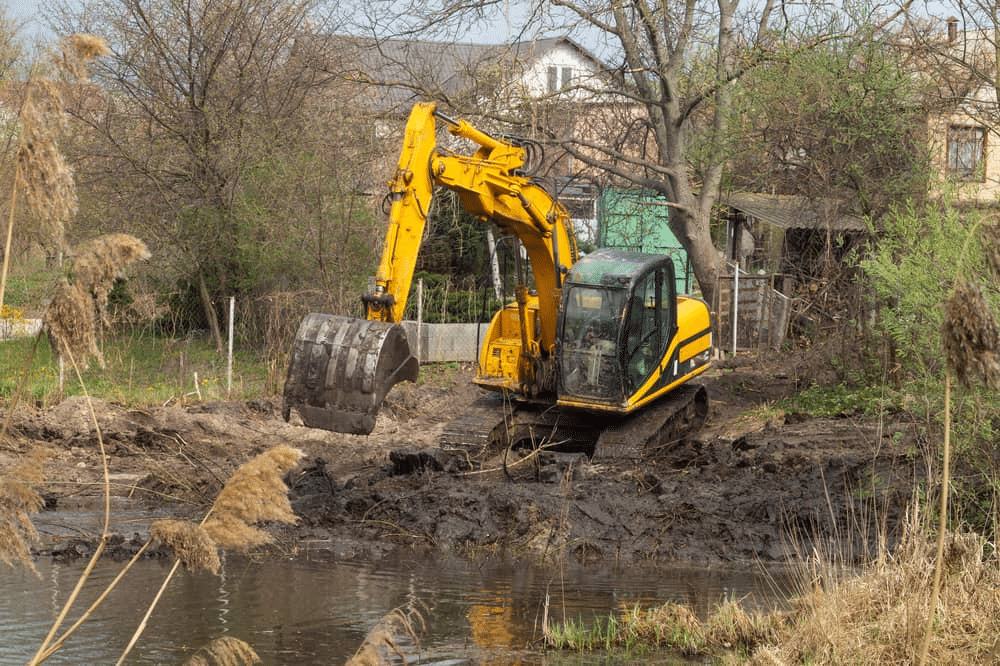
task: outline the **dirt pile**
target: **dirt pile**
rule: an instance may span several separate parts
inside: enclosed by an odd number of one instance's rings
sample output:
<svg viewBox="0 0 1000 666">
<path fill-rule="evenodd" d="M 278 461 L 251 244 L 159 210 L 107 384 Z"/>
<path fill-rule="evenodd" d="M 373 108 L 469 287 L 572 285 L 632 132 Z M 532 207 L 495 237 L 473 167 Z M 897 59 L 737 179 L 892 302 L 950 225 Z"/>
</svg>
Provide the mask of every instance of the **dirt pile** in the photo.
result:
<svg viewBox="0 0 1000 666">
<path fill-rule="evenodd" d="M 785 561 L 796 551 L 833 540 L 860 550 L 877 535 L 879 520 L 893 528 L 904 511 L 920 468 L 912 458 L 913 434 L 905 424 L 873 423 L 853 418 L 813 419 L 784 415 L 759 407 L 798 389 L 805 374 L 788 364 L 783 372 L 766 360 L 714 368 L 706 380 L 711 400 L 708 424 L 700 433 L 652 460 L 591 462 L 584 456 L 545 454 L 519 469 L 504 471 L 502 464 L 466 473 L 436 442 L 445 424 L 460 415 L 476 396 L 469 370 L 458 370 L 419 385 L 403 384 L 392 390 L 374 433 L 367 437 L 336 434 L 282 422 L 277 402 L 169 404 L 136 411 L 97 401 L 94 408 L 111 469 L 113 490 L 124 506 L 158 514 L 199 515 L 236 466 L 278 442 L 305 450 L 305 462 L 289 479 L 300 524 L 278 536 L 285 549 L 322 549 L 343 557 L 374 557 L 399 547 L 536 557 L 571 557 L 586 561 L 682 561 L 709 564 Z M 14 439 L 0 454 L 0 462 L 26 447 L 44 444 L 52 449 L 45 492 L 49 509 L 39 519 L 43 522 L 100 494 L 102 480 L 94 418 L 85 400 L 70 399 L 48 410 L 18 408 L 12 420 Z M 136 523 L 121 528 L 128 543 Z"/>
</svg>

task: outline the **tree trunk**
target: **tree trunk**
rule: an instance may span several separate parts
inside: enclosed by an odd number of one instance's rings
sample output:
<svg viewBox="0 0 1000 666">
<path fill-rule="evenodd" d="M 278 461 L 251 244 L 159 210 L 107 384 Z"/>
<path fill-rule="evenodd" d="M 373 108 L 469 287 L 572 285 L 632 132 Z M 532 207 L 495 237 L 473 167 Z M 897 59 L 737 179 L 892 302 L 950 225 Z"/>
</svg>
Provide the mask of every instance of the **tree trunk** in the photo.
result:
<svg viewBox="0 0 1000 666">
<path fill-rule="evenodd" d="M 199 271 L 199 290 L 207 320 L 209 324 L 213 338 L 216 344 L 217 352 L 221 354 L 223 350 L 223 343 L 218 318 L 213 306 L 211 298 L 204 279 L 204 274 Z"/>
</svg>

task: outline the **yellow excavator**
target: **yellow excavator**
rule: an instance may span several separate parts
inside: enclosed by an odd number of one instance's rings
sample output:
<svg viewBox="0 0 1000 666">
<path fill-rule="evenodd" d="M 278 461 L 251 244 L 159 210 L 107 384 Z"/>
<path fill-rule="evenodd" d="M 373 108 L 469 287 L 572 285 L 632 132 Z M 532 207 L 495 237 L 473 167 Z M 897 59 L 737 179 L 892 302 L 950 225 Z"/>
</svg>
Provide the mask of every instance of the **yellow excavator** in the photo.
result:
<svg viewBox="0 0 1000 666">
<path fill-rule="evenodd" d="M 530 151 L 518 140 L 495 137 L 438 111 L 433 103 L 417 103 L 409 116 L 398 166 L 390 186 L 389 225 L 373 290 L 363 295 L 364 319 L 313 313 L 305 317 L 296 333 L 284 390 L 284 417 L 296 411 L 306 426 L 354 434 L 370 434 L 386 393 L 398 382 L 417 379 L 419 365 L 400 326 L 435 187 L 453 190 L 468 213 L 518 240 L 530 264 L 530 276 L 515 288 L 515 300 L 494 314 L 480 349 L 474 383 L 504 398 L 471 409 L 468 415 L 446 430 L 443 443 L 506 446 L 547 442 L 567 444 L 593 454 L 603 433 L 609 433 L 607 449 L 624 446 L 636 453 L 679 437 L 703 421 L 708 408 L 705 388 L 689 382 L 709 367 L 712 339 L 709 310 L 702 300 L 675 294 L 674 267 L 670 257 L 603 249 L 580 258 L 568 211 L 524 171 Z M 479 146 L 472 155 L 457 154 L 437 144 L 438 120 L 452 133 Z"/>
</svg>

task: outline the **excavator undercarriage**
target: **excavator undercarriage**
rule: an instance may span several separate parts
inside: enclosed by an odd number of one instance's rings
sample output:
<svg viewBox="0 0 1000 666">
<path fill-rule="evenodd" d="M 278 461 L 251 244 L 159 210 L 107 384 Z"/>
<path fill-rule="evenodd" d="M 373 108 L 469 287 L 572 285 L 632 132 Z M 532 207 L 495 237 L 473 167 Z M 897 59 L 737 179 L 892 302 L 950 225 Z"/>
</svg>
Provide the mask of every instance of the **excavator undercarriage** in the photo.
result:
<svg viewBox="0 0 1000 666">
<path fill-rule="evenodd" d="M 483 462 L 511 450 L 533 451 L 543 449 L 567 453 L 583 453 L 594 461 L 655 458 L 681 442 L 704 424 L 708 411 L 708 396 L 705 387 L 699 384 L 686 384 L 673 391 L 638 415 L 616 417 L 547 405 L 516 402 L 498 394 L 485 395 L 472 404 L 465 414 L 446 425 L 439 439 L 442 448 L 458 448 L 466 451 L 473 462 Z"/>
</svg>

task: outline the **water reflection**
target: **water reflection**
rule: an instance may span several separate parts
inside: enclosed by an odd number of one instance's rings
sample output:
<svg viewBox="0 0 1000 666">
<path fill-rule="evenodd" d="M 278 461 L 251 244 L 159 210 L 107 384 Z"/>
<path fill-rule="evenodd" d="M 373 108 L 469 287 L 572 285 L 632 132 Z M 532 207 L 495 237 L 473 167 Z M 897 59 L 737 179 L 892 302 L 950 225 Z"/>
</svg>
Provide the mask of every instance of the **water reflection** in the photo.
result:
<svg viewBox="0 0 1000 666">
<path fill-rule="evenodd" d="M 471 563 L 460 559 L 404 557 L 370 563 L 329 561 L 315 556 L 290 560 L 226 557 L 221 574 L 181 572 L 168 587 L 138 647 L 130 657 L 129 664 L 180 664 L 196 649 L 224 633 L 249 642 L 267 664 L 342 664 L 361 644 L 370 628 L 392 609 L 409 604 L 416 604 L 427 623 L 418 648 L 411 648 L 410 663 L 490 666 L 618 663 L 596 655 L 547 655 L 539 646 L 546 594 L 550 597 L 549 621 L 589 619 L 612 611 L 670 601 L 689 602 L 703 617 L 711 606 L 727 596 L 746 597 L 747 603 L 768 606 L 780 603 L 781 594 L 770 577 L 760 574 L 678 569 L 665 573 L 631 566 L 625 570 L 601 570 L 571 566 L 548 568 L 502 561 Z M 66 565 L 44 560 L 38 563 L 41 579 L 18 567 L 0 570 L 0 664 L 24 663 L 31 657 L 82 571 L 83 564 Z M 170 566 L 167 562 L 145 561 L 114 591 L 103 609 L 48 664 L 114 663 Z M 100 563 L 80 602 L 84 608 L 119 570 L 119 563 Z"/>
</svg>

